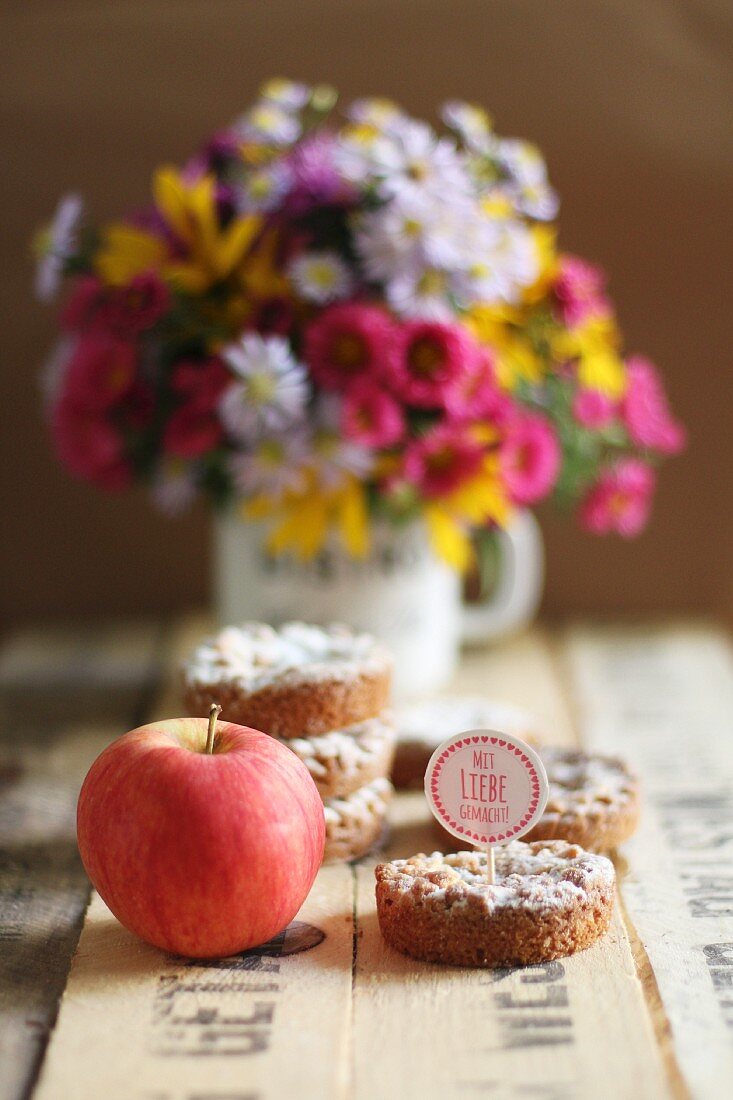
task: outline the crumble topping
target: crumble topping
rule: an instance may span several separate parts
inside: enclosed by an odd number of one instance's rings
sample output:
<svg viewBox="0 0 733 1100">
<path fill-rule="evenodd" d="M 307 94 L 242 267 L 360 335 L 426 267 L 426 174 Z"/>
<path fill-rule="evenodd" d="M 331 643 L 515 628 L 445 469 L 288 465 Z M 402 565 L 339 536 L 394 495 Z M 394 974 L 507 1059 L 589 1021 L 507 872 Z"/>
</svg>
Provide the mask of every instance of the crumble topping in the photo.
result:
<svg viewBox="0 0 733 1100">
<path fill-rule="evenodd" d="M 482 852 L 462 852 L 445 855 L 436 852 L 431 855 L 420 854 L 406 860 L 396 860 L 378 867 L 376 871 L 378 880 L 388 884 L 398 900 L 406 904 L 423 903 L 443 905 L 448 909 L 468 905 L 479 905 L 492 912 L 500 908 L 519 908 L 537 911 L 576 906 L 593 889 L 613 890 L 615 873 L 611 860 L 562 841 L 533 842 L 514 841 L 495 849 L 496 881 L 490 885 L 486 882 L 487 856 Z"/>
<path fill-rule="evenodd" d="M 333 762 L 344 772 L 352 771 L 362 766 L 381 750 L 386 741 L 393 742 L 393 728 L 388 715 L 384 714 L 377 718 L 370 719 L 346 728 L 305 738 L 293 738 L 282 741 L 305 762 L 314 778 L 323 779 L 327 773 L 325 762 Z"/>
<path fill-rule="evenodd" d="M 359 820 L 368 820 L 376 816 L 386 813 L 393 791 L 392 785 L 388 779 L 380 777 L 343 798 L 329 798 L 324 801 L 324 810 L 327 827 L 333 827 L 346 822 L 355 823 Z"/>
<path fill-rule="evenodd" d="M 369 634 L 355 632 L 346 626 L 335 624 L 323 627 L 297 622 L 288 622 L 276 628 L 264 623 L 251 622 L 228 627 L 200 644 L 184 667 L 184 676 L 188 683 L 207 685 L 226 682 L 236 683 L 251 691 L 256 691 L 275 682 L 346 678 L 367 672 L 380 673 L 391 666 L 391 661 L 385 648 Z"/>
</svg>

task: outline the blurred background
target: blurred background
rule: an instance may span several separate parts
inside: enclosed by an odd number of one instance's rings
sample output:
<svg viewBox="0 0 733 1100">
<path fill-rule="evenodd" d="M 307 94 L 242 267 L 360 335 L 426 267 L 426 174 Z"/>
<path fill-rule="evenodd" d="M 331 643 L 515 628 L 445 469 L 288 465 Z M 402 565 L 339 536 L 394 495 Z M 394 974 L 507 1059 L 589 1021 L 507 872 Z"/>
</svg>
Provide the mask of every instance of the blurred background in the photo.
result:
<svg viewBox="0 0 733 1100">
<path fill-rule="evenodd" d="M 345 98 L 374 94 L 396 98 L 412 113 L 434 119 L 437 104 L 451 96 L 486 105 L 500 133 L 532 139 L 543 149 L 561 198 L 561 246 L 606 266 L 629 351 L 644 351 L 664 372 L 673 408 L 690 430 L 689 450 L 664 467 L 652 525 L 639 540 L 595 539 L 558 517 L 542 517 L 548 549 L 547 613 L 685 611 L 733 615 L 733 433 L 731 429 L 731 243 L 733 239 L 733 6 L 726 0 L 450 0 L 130 0 L 113 4 L 98 0 L 29 0 L 5 6 L 0 52 L 4 153 L 1 233 L 3 398 L 0 408 L 0 434 L 3 513 L 0 565 L 2 622 L 164 612 L 204 605 L 209 595 L 210 523 L 203 507 L 173 522 L 155 513 L 140 489 L 113 498 L 72 480 L 56 465 L 42 420 L 36 376 L 55 334 L 52 313 L 34 301 L 29 240 L 65 190 L 82 192 L 96 221 L 144 201 L 155 165 L 184 160 L 205 136 L 241 112 L 266 76 L 333 83 Z"/>
</svg>

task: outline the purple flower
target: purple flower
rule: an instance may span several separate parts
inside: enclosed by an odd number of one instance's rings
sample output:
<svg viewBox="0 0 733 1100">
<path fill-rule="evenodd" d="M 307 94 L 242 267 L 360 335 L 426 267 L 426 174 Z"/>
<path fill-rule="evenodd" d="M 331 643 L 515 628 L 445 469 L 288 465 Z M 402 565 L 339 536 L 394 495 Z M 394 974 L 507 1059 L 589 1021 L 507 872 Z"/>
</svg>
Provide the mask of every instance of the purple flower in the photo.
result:
<svg viewBox="0 0 733 1100">
<path fill-rule="evenodd" d="M 355 192 L 340 176 L 336 168 L 334 155 L 335 141 L 331 134 L 321 133 L 308 137 L 292 150 L 287 162 L 292 176 L 292 186 L 285 205 L 291 213 L 302 214 L 317 206 L 349 203 L 355 198 Z"/>
</svg>

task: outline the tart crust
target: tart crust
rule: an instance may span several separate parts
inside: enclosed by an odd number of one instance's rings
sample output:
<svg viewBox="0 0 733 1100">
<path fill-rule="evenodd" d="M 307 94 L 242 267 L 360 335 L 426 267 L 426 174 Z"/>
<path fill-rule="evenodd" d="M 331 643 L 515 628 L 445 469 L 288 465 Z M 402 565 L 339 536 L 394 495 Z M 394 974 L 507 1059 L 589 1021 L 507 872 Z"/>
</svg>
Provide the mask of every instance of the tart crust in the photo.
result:
<svg viewBox="0 0 733 1100">
<path fill-rule="evenodd" d="M 561 841 L 528 843 L 517 840 L 496 849 L 496 882 L 490 886 L 485 881 L 487 858 L 484 852 L 423 855 L 378 865 L 375 870 L 377 909 L 381 933 L 387 943 L 402 953 L 423 961 L 475 967 L 492 967 L 539 964 L 590 947 L 610 926 L 615 894 L 615 871 L 609 859 Z"/>
</svg>

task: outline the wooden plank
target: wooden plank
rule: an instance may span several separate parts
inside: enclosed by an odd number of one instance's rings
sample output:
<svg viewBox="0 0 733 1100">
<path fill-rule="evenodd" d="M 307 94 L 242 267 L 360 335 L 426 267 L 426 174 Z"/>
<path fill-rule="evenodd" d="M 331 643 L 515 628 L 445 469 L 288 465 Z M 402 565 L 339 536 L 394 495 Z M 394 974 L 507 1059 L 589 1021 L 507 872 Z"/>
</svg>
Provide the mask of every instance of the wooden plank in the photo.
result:
<svg viewBox="0 0 733 1100">
<path fill-rule="evenodd" d="M 690 1093 L 706 1100 L 729 1096 L 733 1074 L 733 693 L 733 658 L 728 637 L 716 628 L 680 626 L 675 628 L 575 628 L 568 634 L 566 656 L 585 742 L 597 750 L 618 752 L 629 758 L 642 777 L 646 799 L 640 830 L 623 852 L 629 865 L 623 887 L 625 905 L 653 971 L 675 1057 Z"/>
<path fill-rule="evenodd" d="M 590 1096 L 611 1100 L 661 1097 L 668 1094 L 651 1028 L 644 1010 L 627 938 L 619 917 L 602 944 L 575 956 L 536 967 L 483 971 L 416 963 L 386 947 L 380 935 L 376 916 L 372 868 L 363 865 L 358 871 L 358 938 L 354 1006 L 354 1096 L 359 1100 L 389 1094 L 398 1079 L 402 1100 L 480 1095 L 511 1098 L 553 1097 L 582 1100 Z"/>
<path fill-rule="evenodd" d="M 358 867 L 356 960 L 354 998 L 354 1096 L 359 1100 L 389 1094 L 399 1073 L 399 1094 L 406 1100 L 430 1096 L 461 1097 L 480 1095 L 513 1098 L 535 1097 L 584 1100 L 589 1096 L 611 1100 L 666 1097 L 671 1091 L 620 909 L 608 936 L 591 950 L 544 966 L 490 972 L 437 966 L 411 961 L 388 948 L 380 937 L 376 913 L 372 859 Z M 548 740 L 572 745 L 576 732 L 549 635 L 537 629 L 487 653 L 476 650 L 464 661 L 454 688 L 467 693 L 486 693 L 536 712 Z M 384 858 L 396 858 L 437 847 L 436 834 L 421 791 L 400 796 L 392 814 L 392 836 Z"/>
<path fill-rule="evenodd" d="M 297 919 L 324 934 L 322 942 L 300 954 L 285 955 L 278 943 L 266 954 L 257 951 L 203 966 L 169 956 L 140 942 L 117 923 L 96 895 L 83 929 L 57 1025 L 36 1096 L 38 1100 L 139 1100 L 266 1100 L 298 1095 L 304 1100 L 343 1095 L 346 1086 L 354 940 L 352 869 L 344 865 L 324 868 Z M 168 673 L 153 709 L 153 716 L 170 717 L 181 712 L 177 664 L 209 626 L 204 618 L 193 618 L 176 630 L 169 650 Z"/>
<path fill-rule="evenodd" d="M 118 633 L 108 630 L 57 633 L 29 632 L 9 639 L 0 656 L 0 694 L 4 715 L 0 745 L 0 1063 L 0 1099 L 13 1100 L 26 1095 L 37 1071 L 57 1009 L 89 894 L 89 885 L 76 852 L 75 811 L 79 785 L 91 761 L 107 742 L 130 725 L 147 694 L 157 643 L 158 629 L 139 627 Z M 81 720 L 89 705 L 88 694 L 103 695 L 105 677 L 110 686 L 103 723 L 84 724 Z"/>
<path fill-rule="evenodd" d="M 271 953 L 251 952 L 204 966 L 168 956 L 145 944 L 119 926 L 96 894 L 83 930 L 58 1023 L 35 1097 L 41 1100 L 194 1100 L 265 1100 L 296 1096 L 307 1100 L 343 1094 L 350 1015 L 352 944 L 352 878 L 350 868 L 338 866 L 324 869 L 297 919 L 326 935 L 317 947 L 297 954 L 281 955 L 276 944 Z"/>
</svg>

